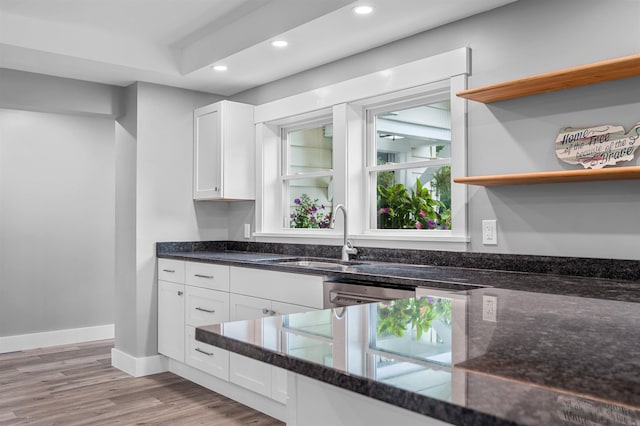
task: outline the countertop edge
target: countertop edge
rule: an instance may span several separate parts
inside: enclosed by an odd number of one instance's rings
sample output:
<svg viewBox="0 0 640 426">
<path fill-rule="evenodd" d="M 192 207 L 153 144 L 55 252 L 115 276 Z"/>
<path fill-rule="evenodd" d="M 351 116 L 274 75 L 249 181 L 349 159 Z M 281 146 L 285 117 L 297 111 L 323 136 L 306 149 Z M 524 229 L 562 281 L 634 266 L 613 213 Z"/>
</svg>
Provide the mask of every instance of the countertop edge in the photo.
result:
<svg viewBox="0 0 640 426">
<path fill-rule="evenodd" d="M 517 423 L 452 403 L 432 398 L 386 384 L 376 382 L 370 379 L 342 372 L 335 369 L 276 352 L 209 331 L 201 327 L 197 327 L 195 336 L 197 340 L 243 356 L 275 366 L 355 393 L 423 415 L 457 425 L 477 424 L 499 426 L 513 426 Z M 321 374 L 310 374 L 314 371 Z"/>
</svg>

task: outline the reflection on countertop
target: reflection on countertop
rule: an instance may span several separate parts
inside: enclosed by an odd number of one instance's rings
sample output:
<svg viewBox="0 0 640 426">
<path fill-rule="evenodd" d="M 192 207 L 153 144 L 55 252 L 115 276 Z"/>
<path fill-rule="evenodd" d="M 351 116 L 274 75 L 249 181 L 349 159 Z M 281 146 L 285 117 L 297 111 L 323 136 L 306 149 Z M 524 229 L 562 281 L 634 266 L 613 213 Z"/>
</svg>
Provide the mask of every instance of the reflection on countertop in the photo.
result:
<svg viewBox="0 0 640 426">
<path fill-rule="evenodd" d="M 430 296 L 428 290 L 420 291 L 420 298 L 279 316 L 201 327 L 195 332 L 198 340 L 358 393 L 454 424 L 590 425 L 640 425 L 640 305 L 632 302 L 528 292 L 495 288 L 479 288 L 455 293 L 442 297 Z M 497 297 L 496 322 L 483 320 L 484 295 Z"/>
</svg>

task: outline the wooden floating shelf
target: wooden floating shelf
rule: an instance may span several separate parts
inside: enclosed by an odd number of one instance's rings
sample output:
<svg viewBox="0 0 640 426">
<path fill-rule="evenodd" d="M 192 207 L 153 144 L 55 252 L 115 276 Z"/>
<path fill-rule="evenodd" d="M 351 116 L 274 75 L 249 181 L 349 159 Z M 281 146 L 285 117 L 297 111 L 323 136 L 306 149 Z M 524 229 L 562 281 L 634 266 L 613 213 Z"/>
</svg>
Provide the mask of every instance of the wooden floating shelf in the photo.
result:
<svg viewBox="0 0 640 426">
<path fill-rule="evenodd" d="M 457 96 L 482 103 L 489 103 L 549 92 L 592 84 L 640 75 L 640 54 L 623 57 L 536 75 L 524 78 L 457 92 Z"/>
<path fill-rule="evenodd" d="M 625 180 L 640 179 L 640 166 L 629 166 L 614 168 L 574 170 L 569 170 L 546 172 L 539 172 L 515 174 L 495 175 L 464 177 L 454 178 L 454 182 L 464 184 L 484 186 L 497 186 L 516 185 L 537 184 L 560 183 L 616 180 Z"/>
</svg>

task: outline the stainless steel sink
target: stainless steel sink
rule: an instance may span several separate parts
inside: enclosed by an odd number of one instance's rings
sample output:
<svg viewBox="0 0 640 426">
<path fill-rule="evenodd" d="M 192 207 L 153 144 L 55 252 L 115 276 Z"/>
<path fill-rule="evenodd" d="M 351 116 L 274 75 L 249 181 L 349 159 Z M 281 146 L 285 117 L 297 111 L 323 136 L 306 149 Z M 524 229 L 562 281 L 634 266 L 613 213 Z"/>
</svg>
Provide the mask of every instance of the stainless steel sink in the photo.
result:
<svg viewBox="0 0 640 426">
<path fill-rule="evenodd" d="M 276 263 L 279 265 L 285 265 L 306 267 L 319 268 L 332 268 L 338 266 L 348 266 L 348 264 L 343 265 L 341 262 L 324 261 L 304 260 L 297 260 L 295 261 L 286 261 Z"/>
<path fill-rule="evenodd" d="M 338 259 L 312 258 L 294 258 L 292 259 L 285 259 L 275 262 L 270 262 L 270 263 L 281 266 L 289 266 L 307 268 L 329 269 L 330 270 L 345 271 L 349 268 L 355 265 L 361 265 L 365 263 L 361 262 L 345 261 Z"/>
</svg>

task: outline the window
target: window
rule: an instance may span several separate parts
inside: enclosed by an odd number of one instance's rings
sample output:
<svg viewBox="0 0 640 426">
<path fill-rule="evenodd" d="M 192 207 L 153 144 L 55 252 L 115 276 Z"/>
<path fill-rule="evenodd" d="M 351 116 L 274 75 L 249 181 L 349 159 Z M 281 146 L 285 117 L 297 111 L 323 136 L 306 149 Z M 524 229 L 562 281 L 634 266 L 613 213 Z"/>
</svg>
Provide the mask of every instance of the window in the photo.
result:
<svg viewBox="0 0 640 426">
<path fill-rule="evenodd" d="M 451 230 L 451 120 L 449 94 L 448 90 L 429 97 L 378 106 L 367 110 L 367 172 L 370 185 L 370 229 Z"/>
<path fill-rule="evenodd" d="M 332 126 L 328 118 L 319 122 L 293 127 L 282 127 L 282 172 L 281 177 L 283 189 L 285 207 L 284 228 L 313 228 L 323 229 L 329 227 L 331 217 L 333 200 L 333 147 Z"/>
<path fill-rule="evenodd" d="M 307 243 L 342 244 L 343 216 L 338 216 L 335 230 L 326 230 L 333 206 L 344 203 L 348 211 L 349 238 L 355 246 L 463 250 L 467 241 L 466 185 L 452 185 L 452 178 L 466 175 L 466 101 L 454 95 L 466 87 L 470 50 L 462 48 L 456 50 L 298 94 L 257 106 L 255 112 L 257 142 L 259 193 L 256 200 L 256 240 L 267 242 L 294 242 L 305 237 Z M 398 197 L 404 200 L 404 212 L 394 206 Z M 402 212 L 396 215 L 387 214 L 387 209 Z"/>
</svg>

